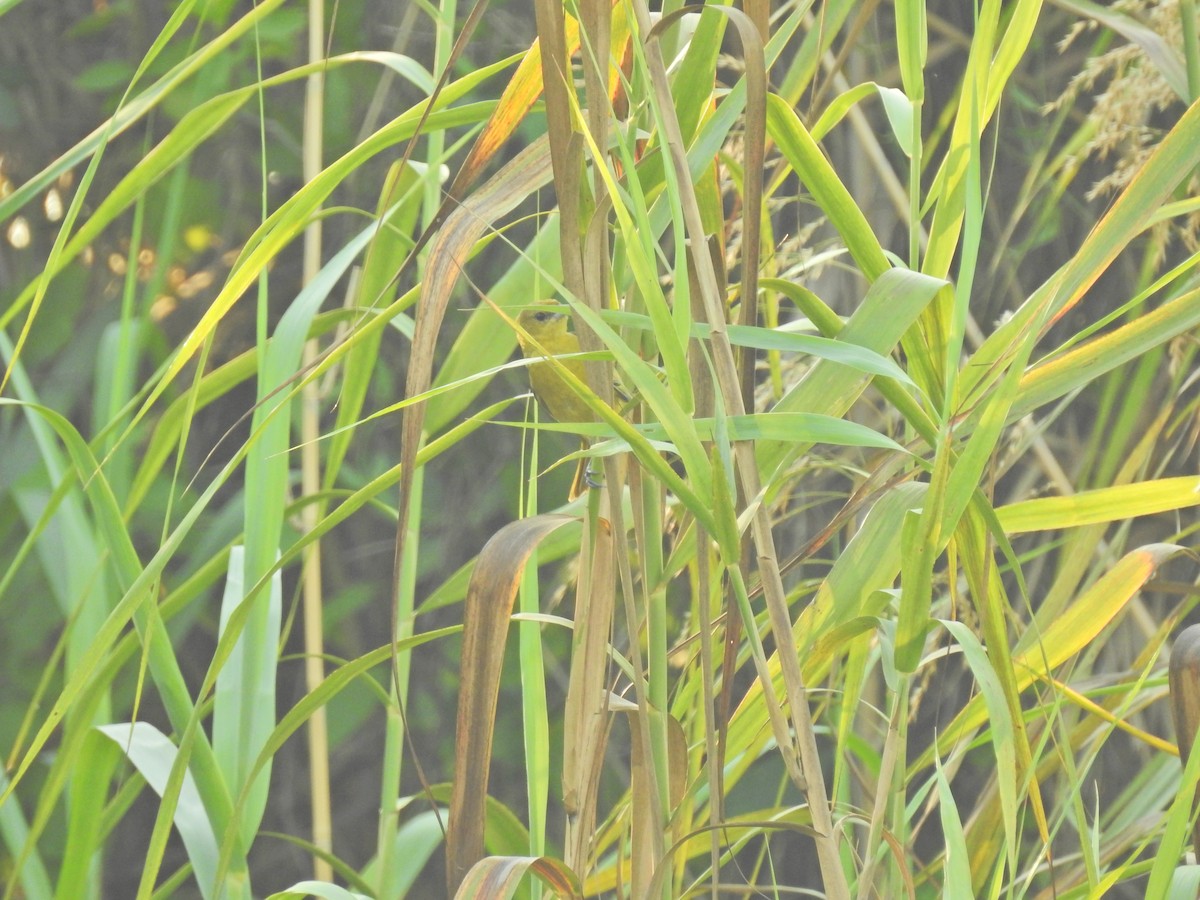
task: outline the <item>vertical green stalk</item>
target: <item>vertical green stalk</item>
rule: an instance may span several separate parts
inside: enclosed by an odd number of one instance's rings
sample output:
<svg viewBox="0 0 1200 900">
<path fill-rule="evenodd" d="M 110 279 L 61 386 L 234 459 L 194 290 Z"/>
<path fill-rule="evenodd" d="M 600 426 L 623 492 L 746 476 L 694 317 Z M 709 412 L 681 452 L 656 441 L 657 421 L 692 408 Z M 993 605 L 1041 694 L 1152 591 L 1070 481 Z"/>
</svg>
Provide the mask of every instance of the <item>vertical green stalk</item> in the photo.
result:
<svg viewBox="0 0 1200 900">
<path fill-rule="evenodd" d="M 133 381 L 137 366 L 141 334 L 136 329 L 134 309 L 138 283 L 138 257 L 142 242 L 145 214 L 145 195 L 141 195 L 135 204 L 127 257 L 125 279 L 122 292 L 121 309 L 115 335 L 106 329 L 105 347 L 111 347 L 111 369 L 107 377 L 97 378 L 96 401 L 93 408 L 100 414 L 95 426 L 97 431 L 114 421 L 133 393 Z M 104 463 L 108 478 L 116 495 L 120 498 L 126 497 L 130 480 L 131 457 L 127 449 L 120 447 L 120 433 L 113 429 L 104 444 Z"/>
<path fill-rule="evenodd" d="M 708 822 L 711 827 L 723 823 L 725 817 L 722 779 L 720 769 L 721 754 L 717 733 L 717 703 L 714 693 L 716 688 L 715 657 L 723 643 L 715 639 L 712 616 L 714 600 L 719 603 L 711 588 L 711 557 L 708 540 L 699 527 L 695 526 L 695 543 L 693 589 L 700 640 L 702 714 L 699 723 L 704 732 L 705 767 L 709 791 L 708 804 Z M 709 854 L 711 874 L 710 895 L 713 900 L 717 900 L 721 859 L 721 838 L 717 828 L 710 827 L 709 840 Z M 722 679 L 731 678 L 732 672 L 722 671 Z"/>
<path fill-rule="evenodd" d="M 942 364 L 944 389 L 941 415 L 943 421 L 948 421 L 953 414 L 956 402 L 956 386 L 976 267 L 979 255 L 983 223 L 983 202 L 981 152 L 981 135 L 982 125 L 980 115 L 984 85 L 980 79 L 968 79 L 963 100 L 969 104 L 970 128 L 969 153 L 964 189 L 964 220 L 959 271 L 951 313 L 950 333 Z"/>
<path fill-rule="evenodd" d="M 912 127 L 909 178 L 909 267 L 918 271 L 920 264 L 920 180 L 922 153 L 922 112 L 924 96 L 924 68 L 927 55 L 927 38 L 926 15 L 924 0 L 897 0 L 895 9 L 899 63 L 904 90 L 912 105 Z"/>
<path fill-rule="evenodd" d="M 905 781 L 907 738 L 907 727 L 909 719 L 911 679 L 894 672 L 895 684 L 889 677 L 889 688 L 894 687 L 888 731 L 883 750 L 866 847 L 863 857 L 864 865 L 859 875 L 857 896 L 860 900 L 879 895 L 874 893 L 877 888 L 890 884 L 890 888 L 883 891 L 882 896 L 904 896 L 904 873 L 897 871 L 892 865 L 888 867 L 889 876 L 885 879 L 875 878 L 875 871 L 881 860 L 890 857 L 883 845 L 882 838 L 886 829 L 898 846 L 906 846 L 907 836 L 906 802 L 907 788 Z M 891 667 L 885 659 L 881 661 L 886 670 Z"/>
<path fill-rule="evenodd" d="M 1200 97 L 1200 39 L 1197 34 L 1197 9 L 1195 0 L 1179 0 L 1183 45 L 1187 75 L 1189 102 L 1193 102 Z"/>
<path fill-rule="evenodd" d="M 423 231 L 429 227 L 441 204 L 441 168 L 445 147 L 445 135 L 441 129 L 432 129 L 427 133 L 426 154 L 427 165 L 422 216 Z M 457 11 L 457 0 L 441 0 L 438 9 L 438 17 L 435 21 L 435 43 L 432 73 L 435 79 L 439 79 L 448 64 L 454 44 L 454 33 Z"/>
<path fill-rule="evenodd" d="M 911 138 L 912 150 L 909 161 L 909 250 L 908 254 L 909 266 L 915 271 L 920 269 L 920 237 L 921 227 L 920 223 L 922 152 L 922 122 L 923 100 L 910 98 L 912 103 L 912 129 Z"/>
<path fill-rule="evenodd" d="M 396 843 L 399 815 L 398 804 L 405 736 L 404 721 L 399 704 L 406 699 L 410 673 L 411 658 L 407 652 L 393 657 L 395 669 L 391 687 L 387 717 L 380 801 L 381 815 L 377 850 L 379 880 L 375 894 L 382 900 L 395 896 L 393 890 Z M 413 473 L 410 523 L 398 568 L 400 581 L 396 588 L 395 632 L 392 640 L 400 641 L 412 635 L 414 601 L 422 503 L 424 469 L 418 466 Z"/>
<path fill-rule="evenodd" d="M 393 895 L 396 837 L 399 825 L 398 801 L 400 792 L 405 733 L 401 704 L 406 702 L 411 659 L 406 654 L 393 656 L 393 673 L 387 719 L 380 803 L 381 815 L 377 847 L 379 882 L 376 895 L 385 899 Z M 423 468 L 413 470 L 409 510 L 410 518 L 397 566 L 399 582 L 395 587 L 394 640 L 398 641 L 412 635 L 414 600 L 423 487 Z M 444 146 L 444 133 L 434 128 L 427 135 L 424 198 L 422 206 L 422 231 L 429 227 L 440 205 L 440 172 Z M 445 69 L 453 49 L 456 0 L 442 0 L 435 23 L 435 43 L 432 73 L 436 81 Z M 425 256 L 420 256 L 418 266 L 423 270 Z"/>
<path fill-rule="evenodd" d="M 661 491 L 659 483 L 649 478 L 637 479 L 641 486 L 640 499 L 644 523 L 640 552 L 643 592 L 646 604 L 648 685 L 647 696 L 650 708 L 645 724 L 649 731 L 651 752 L 660 807 L 664 817 L 663 828 L 667 827 L 671 809 L 668 745 L 668 726 L 670 678 L 668 668 L 668 642 L 665 586 L 663 582 Z M 670 900 L 673 880 L 665 877 L 661 882 L 663 900 Z"/>
<path fill-rule="evenodd" d="M 550 782 L 549 719 L 546 695 L 541 625 L 535 621 L 521 621 L 518 626 L 528 822 L 529 826 L 529 854 L 535 857 L 544 855 L 546 851 L 547 814 Z M 538 552 L 535 548 L 524 567 L 519 595 L 520 613 L 535 614 L 541 611 L 538 587 Z M 539 431 L 533 429 L 526 433 L 531 434 L 527 490 L 521 506 L 523 516 L 536 514 L 538 507 L 537 477 L 539 470 Z M 542 895 L 542 883 L 536 879 L 531 882 L 531 900 L 538 900 Z"/>
<path fill-rule="evenodd" d="M 251 597 L 246 595 L 273 568 L 278 557 L 288 474 L 289 419 L 283 397 L 268 397 L 285 375 L 279 373 L 286 361 L 285 349 L 272 353 L 267 328 L 269 286 L 265 269 L 258 279 L 256 335 L 257 404 L 251 425 L 258 440 L 250 445 L 245 461 L 243 513 L 244 553 L 241 561 L 231 557 L 226 590 L 239 592 L 241 599 L 227 596 L 222 605 L 232 611 L 244 599 L 252 608 L 230 656 L 232 662 L 218 673 L 212 720 L 212 744 L 218 767 L 229 795 L 236 796 L 245 788 L 249 771 L 274 722 L 275 675 L 281 620 L 281 595 L 275 585 Z M 265 810 L 270 777 L 269 765 L 257 776 L 236 826 L 242 847 L 251 845 Z M 260 214 L 264 222 L 268 218 L 267 203 L 265 107 L 261 83 L 261 48 L 255 28 L 256 61 L 259 67 L 260 172 L 261 180 Z"/>
</svg>

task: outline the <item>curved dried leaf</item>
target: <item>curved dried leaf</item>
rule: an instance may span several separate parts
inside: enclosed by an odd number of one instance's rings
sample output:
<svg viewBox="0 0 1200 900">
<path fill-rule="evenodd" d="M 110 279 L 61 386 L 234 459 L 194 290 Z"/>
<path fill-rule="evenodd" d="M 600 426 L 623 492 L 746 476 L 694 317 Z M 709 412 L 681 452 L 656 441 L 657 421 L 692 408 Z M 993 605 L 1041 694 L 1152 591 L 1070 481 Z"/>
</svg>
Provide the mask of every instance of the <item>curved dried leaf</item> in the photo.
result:
<svg viewBox="0 0 1200 900">
<path fill-rule="evenodd" d="M 489 857 L 479 861 L 472 868 L 454 896 L 458 900 L 477 898 L 484 900 L 495 900 L 512 897 L 525 874 L 532 873 L 561 897 L 577 898 L 582 896 L 575 875 L 562 861 L 548 857 Z"/>
<path fill-rule="evenodd" d="M 426 272 L 415 317 L 415 328 L 405 390 L 406 399 L 422 396 L 430 386 L 438 334 L 453 290 L 471 248 L 496 219 L 510 212 L 531 192 L 543 186 L 550 176 L 547 140 L 539 139 L 528 146 L 481 188 L 463 202 L 446 220 L 428 254 Z M 402 430 L 400 498 L 396 547 L 402 547 L 406 539 L 414 472 L 423 432 L 426 402 L 422 400 L 404 409 Z"/>
<path fill-rule="evenodd" d="M 455 769 L 447 848 L 447 878 L 451 894 L 483 856 L 484 812 L 500 676 L 509 620 L 526 561 L 542 539 L 575 519 L 569 516 L 549 514 L 512 522 L 494 535 L 483 548 L 472 574 L 465 603 L 455 755 Z"/>
</svg>

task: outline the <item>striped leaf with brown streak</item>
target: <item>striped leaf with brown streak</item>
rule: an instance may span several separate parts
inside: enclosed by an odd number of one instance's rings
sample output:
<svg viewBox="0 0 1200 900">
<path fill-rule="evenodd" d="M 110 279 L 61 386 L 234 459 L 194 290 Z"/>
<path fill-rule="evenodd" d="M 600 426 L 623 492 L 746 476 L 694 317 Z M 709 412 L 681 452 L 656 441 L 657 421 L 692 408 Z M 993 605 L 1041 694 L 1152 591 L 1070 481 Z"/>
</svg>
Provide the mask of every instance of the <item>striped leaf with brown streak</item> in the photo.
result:
<svg viewBox="0 0 1200 900">
<path fill-rule="evenodd" d="M 514 521 L 497 532 L 482 549 L 470 581 L 465 602 L 455 747 L 455 767 L 446 853 L 448 895 L 454 895 L 472 867 L 483 858 L 485 809 L 499 684 L 509 621 L 525 564 L 540 542 L 554 531 L 573 521 L 573 517 L 550 514 Z"/>
</svg>

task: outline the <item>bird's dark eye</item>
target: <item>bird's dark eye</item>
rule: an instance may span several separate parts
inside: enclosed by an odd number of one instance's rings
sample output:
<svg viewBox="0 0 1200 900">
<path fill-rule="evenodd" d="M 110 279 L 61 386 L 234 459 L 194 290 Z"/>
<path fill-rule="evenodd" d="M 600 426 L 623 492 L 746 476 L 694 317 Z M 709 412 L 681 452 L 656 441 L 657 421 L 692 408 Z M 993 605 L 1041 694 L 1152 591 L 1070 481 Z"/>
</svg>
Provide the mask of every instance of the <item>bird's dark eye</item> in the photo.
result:
<svg viewBox="0 0 1200 900">
<path fill-rule="evenodd" d="M 543 323 L 549 321 L 554 318 L 555 314 L 548 312 L 538 312 L 533 315 L 536 321 Z"/>
</svg>

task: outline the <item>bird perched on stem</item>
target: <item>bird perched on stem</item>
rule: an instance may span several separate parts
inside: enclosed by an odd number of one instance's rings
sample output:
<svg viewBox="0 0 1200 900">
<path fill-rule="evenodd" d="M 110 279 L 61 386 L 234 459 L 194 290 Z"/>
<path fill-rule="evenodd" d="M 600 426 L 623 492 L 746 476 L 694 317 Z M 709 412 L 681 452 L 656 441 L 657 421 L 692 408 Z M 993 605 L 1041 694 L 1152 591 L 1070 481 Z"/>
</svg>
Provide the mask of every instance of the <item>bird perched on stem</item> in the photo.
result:
<svg viewBox="0 0 1200 900">
<path fill-rule="evenodd" d="M 545 356 L 559 357 L 581 352 L 578 337 L 567 330 L 569 318 L 565 307 L 553 300 L 543 300 L 519 313 L 518 322 L 525 333 L 518 332 L 518 338 L 523 354 L 527 359 L 538 360 L 529 366 L 530 383 L 534 394 L 554 419 L 563 423 L 596 421 L 596 416 L 591 409 L 564 378 L 556 363 L 564 367 L 582 382 L 586 383 L 584 364 L 579 358 L 557 359 L 551 363 Z M 586 477 L 586 460 L 581 460 L 571 490 L 572 499 L 580 494 Z M 587 440 L 582 438 L 582 445 L 586 450 Z"/>
<path fill-rule="evenodd" d="M 595 414 L 565 380 L 555 364 L 545 359 L 546 354 L 557 357 L 580 353 L 579 337 L 567 330 L 568 316 L 565 308 L 549 299 L 521 312 L 517 320 L 528 336 L 518 333 L 518 339 L 526 359 L 541 359 L 528 367 L 532 390 L 553 418 L 560 422 L 595 422 Z M 577 358 L 556 360 L 581 381 L 586 382 L 584 362 Z"/>
</svg>

